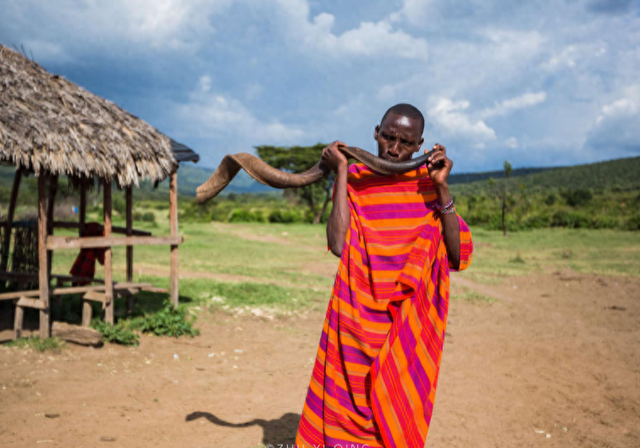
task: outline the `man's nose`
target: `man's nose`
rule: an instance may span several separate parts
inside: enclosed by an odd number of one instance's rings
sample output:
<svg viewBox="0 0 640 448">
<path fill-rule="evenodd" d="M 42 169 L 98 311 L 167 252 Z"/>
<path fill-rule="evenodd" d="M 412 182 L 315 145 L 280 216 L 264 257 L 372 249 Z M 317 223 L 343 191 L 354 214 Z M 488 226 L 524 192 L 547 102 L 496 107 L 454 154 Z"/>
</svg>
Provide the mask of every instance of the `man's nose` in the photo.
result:
<svg viewBox="0 0 640 448">
<path fill-rule="evenodd" d="M 389 153 L 394 156 L 398 156 L 399 155 L 399 151 L 398 142 L 395 142 L 394 144 L 389 147 Z"/>
</svg>

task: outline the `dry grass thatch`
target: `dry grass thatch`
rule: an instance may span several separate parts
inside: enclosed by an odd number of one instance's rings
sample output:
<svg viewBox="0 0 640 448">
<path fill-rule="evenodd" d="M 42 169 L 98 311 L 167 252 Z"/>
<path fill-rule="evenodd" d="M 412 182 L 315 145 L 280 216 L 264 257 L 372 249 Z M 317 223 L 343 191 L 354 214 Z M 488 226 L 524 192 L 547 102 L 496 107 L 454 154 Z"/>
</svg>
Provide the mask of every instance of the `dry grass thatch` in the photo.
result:
<svg viewBox="0 0 640 448">
<path fill-rule="evenodd" d="M 55 174 L 116 180 L 120 186 L 137 185 L 141 178 L 160 181 L 167 177 L 178 165 L 172 152 L 169 138 L 161 133 L 144 121 L 130 114 L 112 103 L 85 90 L 65 79 L 51 74 L 22 55 L 0 45 L 0 159 L 34 171 L 38 175 L 43 171 Z"/>
</svg>

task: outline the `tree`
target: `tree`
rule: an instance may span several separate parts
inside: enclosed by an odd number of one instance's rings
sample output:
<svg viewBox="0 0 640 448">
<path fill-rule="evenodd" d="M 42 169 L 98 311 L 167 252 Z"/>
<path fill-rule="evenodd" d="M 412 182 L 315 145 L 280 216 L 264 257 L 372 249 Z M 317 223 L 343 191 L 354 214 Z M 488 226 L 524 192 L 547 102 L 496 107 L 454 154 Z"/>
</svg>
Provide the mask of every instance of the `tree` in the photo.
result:
<svg viewBox="0 0 640 448">
<path fill-rule="evenodd" d="M 502 199 L 502 223 L 503 235 L 505 236 L 507 235 L 506 228 L 506 215 L 507 203 L 508 185 L 510 176 L 512 171 L 512 167 L 509 161 L 504 161 L 504 169 L 505 179 L 503 184 Z"/>
<path fill-rule="evenodd" d="M 313 146 L 303 146 L 281 147 L 265 145 L 255 147 L 258 155 L 261 159 L 270 165 L 281 170 L 296 173 L 300 173 L 309 169 L 319 161 L 326 144 L 319 143 Z M 312 222 L 315 224 L 319 223 L 331 199 L 335 177 L 335 173 L 331 173 L 326 177 L 312 185 L 310 185 L 297 189 L 297 196 L 308 205 L 314 217 Z"/>
</svg>

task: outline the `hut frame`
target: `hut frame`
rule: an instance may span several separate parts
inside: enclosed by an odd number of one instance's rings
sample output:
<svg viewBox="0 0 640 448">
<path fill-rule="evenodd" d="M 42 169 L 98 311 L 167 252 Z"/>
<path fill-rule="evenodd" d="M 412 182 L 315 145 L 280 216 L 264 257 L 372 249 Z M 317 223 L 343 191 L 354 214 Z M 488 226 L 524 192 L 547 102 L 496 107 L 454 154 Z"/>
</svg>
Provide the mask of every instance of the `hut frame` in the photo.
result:
<svg viewBox="0 0 640 448">
<path fill-rule="evenodd" d="M 132 296 L 139 291 L 169 292 L 171 303 L 177 307 L 179 298 L 178 266 L 179 260 L 178 246 L 184 241 L 178 233 L 178 196 L 177 175 L 179 163 L 185 161 L 197 162 L 200 158 L 195 152 L 165 136 L 143 121 L 105 100 L 56 75 L 51 75 L 36 63 L 0 44 L 0 161 L 12 163 L 16 169 L 2 242 L 2 257 L 0 261 L 0 279 L 16 281 L 19 285 L 37 278 L 38 289 L 0 293 L 0 300 L 15 300 L 14 337 L 21 337 L 25 307 L 39 309 L 40 337 L 51 337 L 51 300 L 66 294 L 83 294 L 82 324 L 87 327 L 91 320 L 92 302 L 101 302 L 106 323 L 114 324 L 114 304 L 116 295 L 128 297 L 127 310 L 132 310 Z M 7 272 L 9 248 L 21 181 L 25 172 L 33 172 L 38 179 L 38 274 Z M 103 184 L 104 235 L 99 237 L 82 236 L 86 222 L 87 198 L 86 183 L 80 182 L 79 222 L 53 221 L 59 174 L 88 179 L 99 178 Z M 133 187 L 143 178 L 158 182 L 170 177 L 169 195 L 170 211 L 170 236 L 157 236 L 133 228 Z M 170 291 L 145 283 L 133 283 L 133 247 L 139 245 L 170 245 Z M 51 274 L 53 252 L 58 250 L 104 248 L 104 279 L 87 279 Z M 114 180 L 125 190 L 126 208 L 126 227 L 113 227 L 112 222 L 112 184 Z M 112 250 L 113 246 L 126 246 L 126 282 L 113 282 Z M 54 228 L 78 228 L 78 237 L 54 236 Z M 92 285 L 64 287 L 65 282 L 91 281 Z M 36 120 L 45 130 L 33 125 Z M 51 280 L 56 280 L 56 286 L 51 288 Z"/>
</svg>

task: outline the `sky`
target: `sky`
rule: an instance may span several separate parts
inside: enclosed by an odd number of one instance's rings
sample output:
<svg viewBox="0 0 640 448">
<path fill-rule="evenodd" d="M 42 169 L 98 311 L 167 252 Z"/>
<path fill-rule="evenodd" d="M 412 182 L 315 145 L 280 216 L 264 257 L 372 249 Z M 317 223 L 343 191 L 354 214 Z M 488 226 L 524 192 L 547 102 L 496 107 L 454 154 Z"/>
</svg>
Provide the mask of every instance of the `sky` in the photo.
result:
<svg viewBox="0 0 640 448">
<path fill-rule="evenodd" d="M 640 155 L 640 0 L 353 0 L 349 1 L 279 0 L 0 0 L 0 44 L 21 47 L 40 65 L 113 102 L 201 154 L 200 166 L 215 168 L 226 153 L 251 152 L 256 145 L 307 145 L 338 140 L 376 153 L 373 131 L 388 107 L 401 102 L 413 103 L 426 116 L 425 147 L 443 143 L 457 173 L 500 169 L 505 159 L 515 167 L 570 165 Z"/>
</svg>

